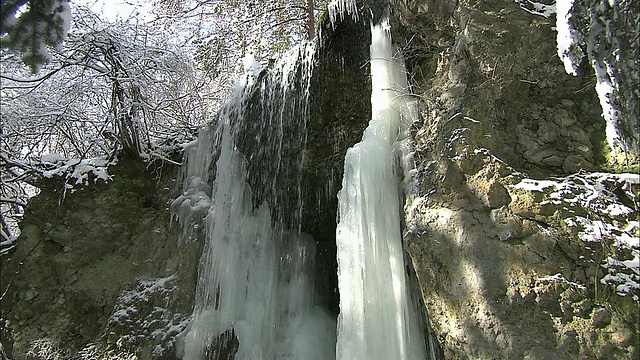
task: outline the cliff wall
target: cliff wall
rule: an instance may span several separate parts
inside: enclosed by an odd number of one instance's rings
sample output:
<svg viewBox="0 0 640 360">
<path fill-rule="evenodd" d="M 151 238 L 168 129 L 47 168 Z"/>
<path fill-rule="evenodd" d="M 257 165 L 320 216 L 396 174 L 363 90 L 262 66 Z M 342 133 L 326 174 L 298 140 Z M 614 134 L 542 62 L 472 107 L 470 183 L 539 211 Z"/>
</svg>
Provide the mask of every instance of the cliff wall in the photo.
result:
<svg viewBox="0 0 640 360">
<path fill-rule="evenodd" d="M 531 13 L 531 2 L 493 1 L 395 1 L 396 40 L 403 49 L 413 84 L 412 93 L 423 102 L 422 120 L 412 130 L 415 152 L 415 179 L 405 206 L 407 226 L 405 241 L 414 265 L 432 326 L 444 351 L 444 358 L 469 359 L 525 358 L 530 359 L 569 358 L 632 358 L 638 356 L 638 179 L 638 161 L 629 155 L 623 163 L 612 158 L 605 140 L 605 123 L 594 87 L 595 77 L 589 65 L 583 62 L 576 77 L 566 74 L 556 51 L 555 17 Z M 628 173 L 615 176 L 608 171 Z"/>
</svg>

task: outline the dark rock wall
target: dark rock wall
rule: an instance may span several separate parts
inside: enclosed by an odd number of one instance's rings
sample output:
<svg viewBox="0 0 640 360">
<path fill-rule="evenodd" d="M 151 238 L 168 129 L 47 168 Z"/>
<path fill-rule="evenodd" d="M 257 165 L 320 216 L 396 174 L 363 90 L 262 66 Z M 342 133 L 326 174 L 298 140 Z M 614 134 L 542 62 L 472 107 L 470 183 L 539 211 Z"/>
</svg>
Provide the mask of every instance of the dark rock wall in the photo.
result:
<svg viewBox="0 0 640 360">
<path fill-rule="evenodd" d="M 309 127 L 304 157 L 302 184 L 303 194 L 302 231 L 310 233 L 318 243 L 317 255 L 318 273 L 316 279 L 321 296 L 326 296 L 327 307 L 337 315 L 339 303 L 337 288 L 336 221 L 337 217 L 337 193 L 341 187 L 346 150 L 362 139 L 362 135 L 371 117 L 371 87 L 369 57 L 370 27 L 366 16 L 356 22 L 348 16 L 334 30 L 327 20 L 321 26 L 318 59 L 311 86 Z M 365 11 L 360 7 L 360 14 Z"/>
<path fill-rule="evenodd" d="M 168 203 L 173 197 L 176 168 L 167 165 L 157 168 L 137 160 L 122 160 L 109 170 L 114 179 L 107 184 L 102 182 L 63 196 L 63 182 L 54 179 L 43 181 L 41 194 L 32 199 L 21 225 L 22 232 L 15 252 L 2 263 L 2 291 L 3 345 L 8 353 L 19 360 L 29 353 L 31 358 L 44 358 L 58 354 L 63 358 L 75 357 L 79 351 L 96 356 L 108 347 L 115 353 L 135 352 L 149 356 L 154 350 L 158 358 L 172 354 L 172 338 L 185 324 L 185 319 L 191 314 L 200 247 L 199 243 L 177 244 L 177 227 L 170 227 Z M 152 336 L 157 329 L 168 335 L 164 339 Z"/>
</svg>

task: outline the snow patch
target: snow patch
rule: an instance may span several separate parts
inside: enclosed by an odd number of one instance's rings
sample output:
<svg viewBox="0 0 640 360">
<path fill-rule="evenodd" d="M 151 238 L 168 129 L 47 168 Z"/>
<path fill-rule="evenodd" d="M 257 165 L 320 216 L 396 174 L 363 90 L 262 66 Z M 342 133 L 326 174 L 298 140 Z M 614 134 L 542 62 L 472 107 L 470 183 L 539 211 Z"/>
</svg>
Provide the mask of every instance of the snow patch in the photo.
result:
<svg viewBox="0 0 640 360">
<path fill-rule="evenodd" d="M 139 279 L 135 290 L 125 291 L 120 295 L 108 322 L 109 331 L 119 337 L 116 346 L 122 349 L 128 349 L 151 339 L 157 344 L 153 350 L 153 356 L 161 357 L 173 351 L 175 337 L 186 329 L 191 318 L 180 314 L 172 314 L 167 310 L 161 307 L 150 305 L 159 301 L 153 301 L 159 299 L 164 302 L 168 301 L 170 293 L 177 288 L 172 284 L 176 279 L 175 275 L 170 276 L 161 278 Z"/>
<path fill-rule="evenodd" d="M 557 273 L 557 274 L 540 278 L 539 277 L 538 281 L 543 282 L 561 282 L 565 283 L 582 290 L 586 290 L 588 289 L 584 286 L 575 282 L 572 282 L 567 279 L 559 273 Z"/>
<path fill-rule="evenodd" d="M 621 143 L 618 126 L 618 116 L 617 112 L 613 106 L 612 102 L 614 94 L 618 87 L 617 82 L 611 71 L 602 66 L 596 59 L 592 59 L 592 66 L 595 70 L 597 81 L 595 88 L 602 110 L 603 110 L 602 115 L 605 120 L 606 124 L 605 132 L 608 143 L 612 149 L 616 149 Z M 590 39 L 590 41 L 595 41 L 595 39 Z M 611 67 L 607 63 L 607 68 Z"/>
<path fill-rule="evenodd" d="M 536 2 L 529 0 L 515 0 L 520 6 L 524 10 L 532 14 L 542 16 L 548 18 L 556 12 L 556 3 L 550 4 L 545 4 L 540 2 Z"/>
<path fill-rule="evenodd" d="M 546 189 L 552 187 L 556 187 L 558 183 L 556 181 L 548 180 L 523 179 L 520 183 L 510 186 L 511 188 L 523 190 L 528 191 L 533 191 L 542 192 Z"/>
<path fill-rule="evenodd" d="M 66 38 L 70 27 L 71 19 L 71 9 L 68 2 L 62 1 L 57 4 L 61 7 L 57 13 L 58 23 L 60 24 L 62 37 L 60 39 L 60 43 L 58 44 L 56 49 L 61 52 L 63 48 L 62 43 Z"/>
<path fill-rule="evenodd" d="M 542 192 L 546 199 L 539 204 L 543 206 L 557 206 L 567 217 L 562 220 L 567 227 L 575 230 L 574 234 L 589 248 L 587 244 L 605 242 L 609 246 L 614 246 L 613 255 L 608 257 L 600 266 L 606 269 L 606 274 L 601 283 L 612 286 L 620 297 L 630 295 L 637 301 L 640 278 L 640 241 L 638 237 L 640 230 L 640 223 L 636 218 L 638 210 L 637 205 L 639 200 L 634 189 L 640 182 L 640 175 L 628 173 L 621 174 L 601 173 L 593 173 L 586 175 L 576 174 L 563 178 L 539 180 L 526 178 L 509 188 L 531 192 Z M 631 203 L 636 204 L 632 209 Z"/>
<path fill-rule="evenodd" d="M 519 183 L 509 186 L 510 188 L 532 192 L 542 192 L 548 195 L 549 203 L 557 205 L 565 204 L 571 207 L 584 206 L 606 216 L 615 216 L 632 214 L 635 210 L 621 203 L 612 188 L 619 188 L 626 192 L 631 185 L 637 185 L 640 181 L 640 175 L 627 173 L 620 174 L 604 173 L 593 173 L 586 175 L 575 174 L 564 178 L 557 178 L 540 180 L 524 178 Z M 630 193 L 632 199 L 634 195 Z"/>
<path fill-rule="evenodd" d="M 611 286 L 615 289 L 617 295 L 624 296 L 631 294 L 634 300 L 636 301 L 640 300 L 638 296 L 634 292 L 640 291 L 640 250 L 633 250 L 633 258 L 629 260 L 621 261 L 609 256 L 601 266 L 609 271 L 600 281 L 600 283 Z"/>
<path fill-rule="evenodd" d="M 259 63 L 251 52 L 248 52 L 242 60 L 243 65 L 244 69 L 245 77 L 255 78 L 259 75 L 262 70 L 262 65 Z"/>
<path fill-rule="evenodd" d="M 571 53 L 574 48 L 576 40 L 576 35 L 570 24 L 571 12 L 574 0 L 557 0 L 556 3 L 557 16 L 556 14 L 557 46 L 558 56 L 562 59 L 567 73 L 572 75 L 577 76 L 577 65 L 582 57 L 573 55 Z"/>
<path fill-rule="evenodd" d="M 629 59 L 622 59 L 619 47 L 617 21 L 623 10 L 618 8 L 617 2 L 613 0 L 596 2 L 589 8 L 584 3 L 571 0 L 557 0 L 556 4 L 557 12 L 556 21 L 557 39 L 557 52 L 564 64 L 566 73 L 576 76 L 578 67 L 586 54 L 591 66 L 594 70 L 596 79 L 595 89 L 602 109 L 602 115 L 606 123 L 606 139 L 611 149 L 615 152 L 636 148 L 626 142 L 635 140 L 632 138 L 628 139 L 620 129 L 620 124 L 625 124 L 628 120 L 619 114 L 625 111 L 622 104 L 614 104 L 614 99 L 619 98 L 623 99 L 625 95 L 620 92 L 620 83 L 628 83 L 623 74 L 628 67 L 626 64 Z"/>
<path fill-rule="evenodd" d="M 95 184 L 99 180 L 107 182 L 113 178 L 107 172 L 107 167 L 116 163 L 108 160 L 104 157 L 100 157 L 87 159 L 67 159 L 59 154 L 54 153 L 41 156 L 40 161 L 44 168 L 50 168 L 41 173 L 45 178 L 62 177 L 66 180 L 65 188 L 74 192 L 74 185 L 79 185 L 88 186 L 90 178 Z"/>
</svg>

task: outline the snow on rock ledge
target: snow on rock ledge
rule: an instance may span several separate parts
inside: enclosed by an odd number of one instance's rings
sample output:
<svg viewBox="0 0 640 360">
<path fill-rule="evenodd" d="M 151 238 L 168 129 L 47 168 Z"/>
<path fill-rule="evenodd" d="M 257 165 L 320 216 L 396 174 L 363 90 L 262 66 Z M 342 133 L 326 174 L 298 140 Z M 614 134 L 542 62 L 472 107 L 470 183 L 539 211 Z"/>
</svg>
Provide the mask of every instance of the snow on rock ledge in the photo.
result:
<svg viewBox="0 0 640 360">
<path fill-rule="evenodd" d="M 539 180 L 524 178 L 519 182 L 509 187 L 517 202 L 529 198 L 521 204 L 526 204 L 521 215 L 535 218 L 540 221 L 550 222 L 535 214 L 546 214 L 566 236 L 573 236 L 579 240 L 578 244 L 582 246 L 578 260 L 584 260 L 594 254 L 596 248 L 602 248 L 599 265 L 607 274 L 599 280 L 601 284 L 609 285 L 618 296 L 630 296 L 636 301 L 640 300 L 640 253 L 638 217 L 640 176 L 636 174 L 591 173 L 591 174 L 575 174 L 562 178 Z"/>
</svg>

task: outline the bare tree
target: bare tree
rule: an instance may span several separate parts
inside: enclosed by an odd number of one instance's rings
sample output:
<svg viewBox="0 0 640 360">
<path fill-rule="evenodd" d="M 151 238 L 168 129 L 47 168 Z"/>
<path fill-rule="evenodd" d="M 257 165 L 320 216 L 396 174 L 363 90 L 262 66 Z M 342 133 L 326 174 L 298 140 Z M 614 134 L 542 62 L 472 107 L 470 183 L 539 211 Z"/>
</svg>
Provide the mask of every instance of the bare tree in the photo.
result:
<svg viewBox="0 0 640 360">
<path fill-rule="evenodd" d="M 171 162 L 172 153 L 195 136 L 196 128 L 207 120 L 207 106 L 201 92 L 208 80 L 197 72 L 190 56 L 160 28 L 149 25 L 140 25 L 123 22 L 111 24 L 102 20 L 87 9 L 78 8 L 74 10 L 75 17 L 62 50 L 53 52 L 51 62 L 43 68 L 39 75 L 34 76 L 26 69 L 17 54 L 5 50 L 2 54 L 2 63 L 0 99 L 2 122 L 0 137 L 0 193 L 2 241 L 8 245 L 15 236 L 14 218 L 22 212 L 25 203 L 33 192 L 26 184 L 37 185 L 36 178 L 55 174 L 68 177 L 72 185 L 82 174 L 77 171 L 80 167 L 96 173 L 102 171 L 107 164 L 122 156 L 137 157 L 147 160 L 161 158 Z"/>
<path fill-rule="evenodd" d="M 0 137 L 0 197 L 2 242 L 8 245 L 15 236 L 14 221 L 36 190 L 37 178 L 54 174 L 71 177 L 77 175 L 76 168 L 82 166 L 98 172 L 111 161 L 123 156 L 170 159 L 171 152 L 192 139 L 198 126 L 208 120 L 210 116 L 223 102 L 241 70 L 240 59 L 249 53 L 264 61 L 278 57 L 294 44 L 315 37 L 315 23 L 319 13 L 317 6 L 325 6 L 326 0 L 277 0 L 266 2 L 259 0 L 157 0 L 156 19 L 146 24 L 122 21 L 112 25 L 85 8 L 73 7 L 74 16 L 63 47 L 58 46 L 65 35 L 57 36 L 51 44 L 49 62 L 36 77 L 24 68 L 22 53 L 14 48 L 3 46 L 0 99 L 2 122 Z M 56 19 L 49 24 L 61 26 L 59 34 L 65 34 L 66 0 L 50 0 L 50 4 L 63 4 L 51 11 Z M 25 4 L 24 0 L 3 0 L 3 23 L 13 19 L 5 16 L 6 4 Z"/>
<path fill-rule="evenodd" d="M 190 33 L 189 40 L 195 54 L 195 59 L 214 82 L 217 89 L 229 89 L 243 70 L 238 65 L 243 57 L 249 53 L 265 63 L 280 56 L 295 44 L 315 37 L 315 25 L 320 15 L 320 8 L 326 7 L 327 0 L 275 0 L 266 2 L 261 0 L 159 0 L 155 2 L 158 19 L 171 27 L 180 26 L 186 33 Z M 217 102 L 220 106 L 228 93 L 221 91 Z"/>
</svg>

